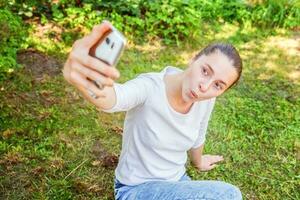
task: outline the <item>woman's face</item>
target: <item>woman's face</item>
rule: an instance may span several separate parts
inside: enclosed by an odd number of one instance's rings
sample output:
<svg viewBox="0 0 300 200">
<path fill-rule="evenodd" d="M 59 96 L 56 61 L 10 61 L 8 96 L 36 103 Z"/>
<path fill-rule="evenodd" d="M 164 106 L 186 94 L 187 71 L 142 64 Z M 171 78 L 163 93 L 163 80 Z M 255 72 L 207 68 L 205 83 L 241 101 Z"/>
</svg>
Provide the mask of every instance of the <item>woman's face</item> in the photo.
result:
<svg viewBox="0 0 300 200">
<path fill-rule="evenodd" d="M 209 99 L 220 95 L 238 78 L 238 74 L 236 70 L 233 65 L 233 61 L 224 54 L 218 50 L 208 55 L 202 55 L 196 60 L 191 60 L 188 68 L 184 72 L 184 78 L 182 88 L 182 96 L 185 102 L 193 102 L 201 100 Z"/>
</svg>

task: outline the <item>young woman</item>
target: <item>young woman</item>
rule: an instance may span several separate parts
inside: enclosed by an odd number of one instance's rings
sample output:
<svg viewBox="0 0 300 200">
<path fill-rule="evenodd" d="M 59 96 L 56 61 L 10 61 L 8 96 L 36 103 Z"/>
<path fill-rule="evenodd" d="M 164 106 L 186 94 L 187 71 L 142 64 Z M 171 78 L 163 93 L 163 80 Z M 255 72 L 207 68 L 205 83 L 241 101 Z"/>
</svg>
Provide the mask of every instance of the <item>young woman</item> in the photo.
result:
<svg viewBox="0 0 300 200">
<path fill-rule="evenodd" d="M 66 62 L 63 72 L 65 79 L 79 90 L 87 100 L 94 104 L 98 109 L 109 113 L 123 111 L 127 111 L 125 119 L 121 153 L 118 165 L 115 171 L 115 199 L 123 199 L 154 200 L 169 199 L 242 199 L 240 189 L 230 184 L 219 181 L 192 181 L 186 173 L 187 152 L 189 152 L 193 163 L 199 170 L 204 171 L 214 168 L 217 162 L 224 160 L 222 156 L 206 155 L 202 154 L 208 122 L 213 109 L 216 97 L 223 93 L 238 81 L 242 70 L 242 63 L 239 55 L 235 48 L 228 44 L 213 44 L 206 47 L 190 61 L 188 67 L 184 70 L 170 66 L 165 68 L 161 71 L 141 74 L 135 78 L 123 84 L 113 82 L 120 76 L 118 70 L 88 55 L 89 50 L 93 45 L 111 26 L 107 21 L 98 26 L 95 26 L 91 34 L 75 42 L 69 57 Z M 89 80 L 95 80 L 99 87 Z"/>
</svg>

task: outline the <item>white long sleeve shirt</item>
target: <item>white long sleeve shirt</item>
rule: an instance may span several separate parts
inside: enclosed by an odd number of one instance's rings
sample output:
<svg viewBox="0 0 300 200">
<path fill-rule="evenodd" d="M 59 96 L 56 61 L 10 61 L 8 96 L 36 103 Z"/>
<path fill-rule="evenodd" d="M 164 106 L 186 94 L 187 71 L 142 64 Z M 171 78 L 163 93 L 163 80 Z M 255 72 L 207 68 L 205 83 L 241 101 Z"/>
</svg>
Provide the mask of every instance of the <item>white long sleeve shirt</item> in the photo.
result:
<svg viewBox="0 0 300 200">
<path fill-rule="evenodd" d="M 116 104 L 110 109 L 102 111 L 109 113 L 123 111 L 127 111 L 124 123 L 122 145 L 122 149 L 118 165 L 115 171 L 116 178 L 122 183 L 128 185 L 136 185 L 148 181 L 158 181 L 162 180 L 177 181 L 186 171 L 185 165 L 187 160 L 187 151 L 192 148 L 196 148 L 204 143 L 209 118 L 214 106 L 215 98 L 207 100 L 195 102 L 187 114 L 183 114 L 174 110 L 169 103 L 167 97 L 165 84 L 163 80 L 165 74 L 182 72 L 181 69 L 170 66 L 164 68 L 161 72 L 142 73 L 135 78 L 124 83 L 125 84 L 114 83 L 114 88 L 116 95 Z"/>
</svg>

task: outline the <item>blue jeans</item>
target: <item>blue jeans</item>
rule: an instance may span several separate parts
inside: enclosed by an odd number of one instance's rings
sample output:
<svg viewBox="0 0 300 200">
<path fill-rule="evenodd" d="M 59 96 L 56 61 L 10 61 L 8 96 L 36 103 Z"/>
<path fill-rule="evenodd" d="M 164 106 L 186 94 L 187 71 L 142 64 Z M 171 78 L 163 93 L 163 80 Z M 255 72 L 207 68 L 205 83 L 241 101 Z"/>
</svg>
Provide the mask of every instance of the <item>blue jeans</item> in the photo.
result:
<svg viewBox="0 0 300 200">
<path fill-rule="evenodd" d="M 236 186 L 220 181 L 192 181 L 190 177 L 186 174 L 184 174 L 179 181 L 151 181 L 143 183 L 138 185 L 132 186 L 125 185 L 121 183 L 115 178 L 114 183 L 114 192 L 116 200 L 241 200 L 242 196 L 240 190 Z"/>
</svg>

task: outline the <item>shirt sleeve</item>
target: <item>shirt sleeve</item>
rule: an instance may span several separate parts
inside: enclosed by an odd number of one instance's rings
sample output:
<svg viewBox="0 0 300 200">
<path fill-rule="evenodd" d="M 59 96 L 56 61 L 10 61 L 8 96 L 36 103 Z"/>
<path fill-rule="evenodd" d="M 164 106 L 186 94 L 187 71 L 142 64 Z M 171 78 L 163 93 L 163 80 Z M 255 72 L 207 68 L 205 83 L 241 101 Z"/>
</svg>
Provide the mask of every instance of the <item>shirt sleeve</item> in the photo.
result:
<svg viewBox="0 0 300 200">
<path fill-rule="evenodd" d="M 205 142 L 207 129 L 209 120 L 214 107 L 215 101 L 216 98 L 212 98 L 208 103 L 208 105 L 204 116 L 202 121 L 201 122 L 199 130 L 198 138 L 196 140 L 192 148 L 197 148 L 201 146 Z"/>
<path fill-rule="evenodd" d="M 150 92 L 149 90 L 153 87 L 151 78 L 145 74 L 141 74 L 137 76 L 137 77 L 122 84 L 118 83 L 114 83 L 113 85 L 116 96 L 116 103 L 112 108 L 108 109 L 101 109 L 103 112 L 110 113 L 125 111 L 127 111 L 133 108 L 141 105 L 146 101 L 147 97 Z"/>
</svg>

